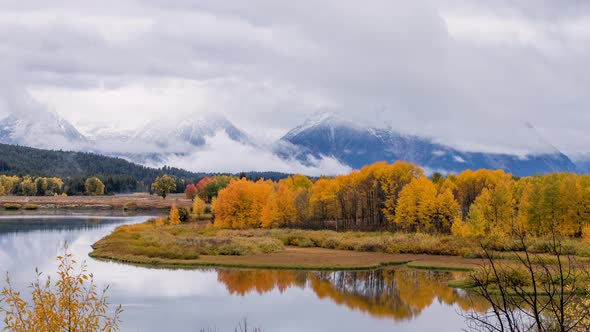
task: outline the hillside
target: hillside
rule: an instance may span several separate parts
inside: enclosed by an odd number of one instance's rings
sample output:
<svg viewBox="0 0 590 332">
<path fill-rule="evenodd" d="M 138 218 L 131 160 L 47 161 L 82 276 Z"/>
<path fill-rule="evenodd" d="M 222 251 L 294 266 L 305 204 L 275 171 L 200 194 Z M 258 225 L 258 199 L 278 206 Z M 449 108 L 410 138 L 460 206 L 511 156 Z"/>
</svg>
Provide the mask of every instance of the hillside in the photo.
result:
<svg viewBox="0 0 590 332">
<path fill-rule="evenodd" d="M 109 182 L 123 182 L 121 190 L 114 184 L 115 192 L 123 192 L 143 190 L 159 176 L 163 174 L 168 174 L 180 179 L 178 191 L 183 191 L 182 183 L 192 183 L 205 176 L 225 175 L 244 176 L 252 180 L 257 180 L 261 178 L 277 180 L 287 177 L 291 174 L 276 172 L 246 172 L 239 174 L 190 172 L 179 168 L 165 167 L 158 169 L 135 164 L 120 158 L 109 157 L 93 153 L 46 150 L 0 143 L 0 174 L 11 175 L 24 175 L 54 177 L 59 177 L 64 179 L 81 178 L 97 176 L 107 181 L 107 188 L 109 188 Z"/>
<path fill-rule="evenodd" d="M 13 145 L 0 144 L 0 174 L 17 175 L 48 176 L 54 176 L 62 178 L 97 176 L 101 177 L 128 176 L 145 183 L 150 183 L 158 176 L 165 173 L 184 179 L 190 180 L 195 179 L 204 175 L 175 168 L 169 168 L 157 169 L 135 164 L 120 158 L 108 157 L 92 153 L 46 150 Z"/>
</svg>

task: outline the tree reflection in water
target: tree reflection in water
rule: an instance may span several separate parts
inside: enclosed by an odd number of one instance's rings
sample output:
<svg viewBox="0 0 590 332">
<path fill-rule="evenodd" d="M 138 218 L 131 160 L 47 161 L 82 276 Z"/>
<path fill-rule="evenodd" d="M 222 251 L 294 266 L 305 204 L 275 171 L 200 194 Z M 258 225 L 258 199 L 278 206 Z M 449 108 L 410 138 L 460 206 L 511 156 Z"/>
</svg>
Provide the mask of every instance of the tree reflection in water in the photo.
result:
<svg viewBox="0 0 590 332">
<path fill-rule="evenodd" d="M 475 310 L 480 312 L 488 309 L 486 303 L 468 292 L 451 288 L 447 284 L 450 280 L 459 279 L 464 275 L 460 272 L 414 270 L 405 268 L 396 268 L 365 271 L 350 271 L 316 272 L 273 270 L 218 270 L 218 280 L 223 283 L 231 294 L 242 295 L 252 292 L 257 292 L 261 294 L 275 290 L 282 292 L 291 287 L 311 288 L 320 299 L 330 299 L 339 305 L 343 305 L 351 309 L 367 313 L 375 317 L 390 318 L 397 320 L 410 319 L 418 315 L 435 301 L 449 305 L 456 305 L 464 311 Z"/>
</svg>

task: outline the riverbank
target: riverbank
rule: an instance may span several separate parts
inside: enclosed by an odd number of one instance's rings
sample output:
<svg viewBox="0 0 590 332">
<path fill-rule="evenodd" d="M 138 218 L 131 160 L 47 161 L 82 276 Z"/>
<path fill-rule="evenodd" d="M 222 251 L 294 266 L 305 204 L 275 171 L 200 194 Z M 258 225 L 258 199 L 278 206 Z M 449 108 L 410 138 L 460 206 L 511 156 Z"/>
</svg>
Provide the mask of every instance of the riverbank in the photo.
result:
<svg viewBox="0 0 590 332">
<path fill-rule="evenodd" d="M 412 268 L 442 270 L 469 271 L 476 268 L 480 261 L 475 259 L 467 259 L 459 257 L 405 254 L 394 254 L 363 252 L 356 252 L 318 248 L 307 248 L 287 247 L 282 251 L 277 253 L 236 256 L 228 255 L 203 255 L 195 259 L 170 259 L 133 255 L 128 255 L 121 253 L 107 253 L 102 250 L 95 250 L 89 255 L 96 259 L 108 260 L 148 267 L 175 268 L 193 268 L 214 267 L 268 269 L 311 270 L 366 270 L 379 268 L 387 266 L 404 265 Z"/>
<path fill-rule="evenodd" d="M 185 198 L 184 194 L 175 194 L 168 196 L 166 200 L 159 196 L 141 193 L 136 194 L 109 196 L 71 196 L 67 197 L 55 196 L 35 196 L 31 197 L 19 196 L 0 196 L 0 210 L 6 210 L 10 211 L 19 210 L 24 210 L 28 211 L 39 210 L 67 209 L 72 210 L 92 210 L 96 211 L 107 210 L 122 210 L 131 211 L 140 210 L 147 211 L 158 210 L 167 211 L 174 204 L 179 207 L 190 208 L 192 204 L 191 200 Z"/>
<path fill-rule="evenodd" d="M 338 270 L 370 269 L 390 265 L 406 265 L 413 268 L 459 270 L 470 270 L 476 268 L 481 262 L 479 258 L 439 254 L 446 251 L 446 247 L 437 242 L 425 241 L 414 234 L 368 233 L 355 232 L 341 233 L 330 231 L 310 231 L 283 229 L 269 230 L 221 230 L 202 223 L 194 223 L 171 226 L 157 226 L 150 221 L 142 224 L 122 226 L 93 245 L 91 257 L 147 266 L 192 268 L 205 267 L 227 267 L 281 269 Z M 381 241 L 383 246 L 391 242 L 404 247 L 389 246 L 385 249 L 376 245 L 377 241 Z"/>
</svg>

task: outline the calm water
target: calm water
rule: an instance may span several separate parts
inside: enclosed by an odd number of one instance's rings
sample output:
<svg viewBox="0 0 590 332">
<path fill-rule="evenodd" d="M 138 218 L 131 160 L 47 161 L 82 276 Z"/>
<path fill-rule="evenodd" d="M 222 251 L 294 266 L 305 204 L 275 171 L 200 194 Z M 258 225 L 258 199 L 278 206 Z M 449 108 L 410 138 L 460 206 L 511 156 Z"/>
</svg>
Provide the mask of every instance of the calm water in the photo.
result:
<svg viewBox="0 0 590 332">
<path fill-rule="evenodd" d="M 217 270 L 164 270 L 141 268 L 114 263 L 97 261 L 87 257 L 93 243 L 110 232 L 119 224 L 143 222 L 147 217 L 5 216 L 0 218 L 0 272 L 9 272 L 16 286 L 24 290 L 33 279 L 35 266 L 45 272 L 55 271 L 57 265 L 55 259 L 66 241 L 77 258 L 87 258 L 89 269 L 101 285 L 110 285 L 111 302 L 124 306 L 122 331 L 198 331 L 203 328 L 214 328 L 221 332 L 233 330 L 246 316 L 249 323 L 268 331 L 459 331 L 465 327 L 464 319 L 459 313 L 468 308 L 470 301 L 465 293 L 445 287 L 445 281 L 458 277 L 455 273 L 420 271 L 403 268 L 357 272 L 317 272 L 221 269 Z"/>
</svg>

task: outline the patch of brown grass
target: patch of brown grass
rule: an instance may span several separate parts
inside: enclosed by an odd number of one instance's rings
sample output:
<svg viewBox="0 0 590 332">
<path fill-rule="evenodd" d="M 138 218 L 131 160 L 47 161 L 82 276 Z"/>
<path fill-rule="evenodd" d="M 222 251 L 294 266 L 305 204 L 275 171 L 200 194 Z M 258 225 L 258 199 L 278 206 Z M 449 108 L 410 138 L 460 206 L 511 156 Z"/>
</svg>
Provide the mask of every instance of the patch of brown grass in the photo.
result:
<svg viewBox="0 0 590 332">
<path fill-rule="evenodd" d="M 122 255 L 141 256 L 149 258 L 176 259 L 184 260 L 191 259 L 197 259 L 201 255 L 240 255 L 267 254 L 283 250 L 283 244 L 276 239 L 261 237 L 223 237 L 206 235 L 204 228 L 194 224 L 187 225 L 157 226 L 150 222 L 141 224 L 120 226 L 114 232 L 93 245 L 95 256 L 111 256 Z"/>
</svg>

